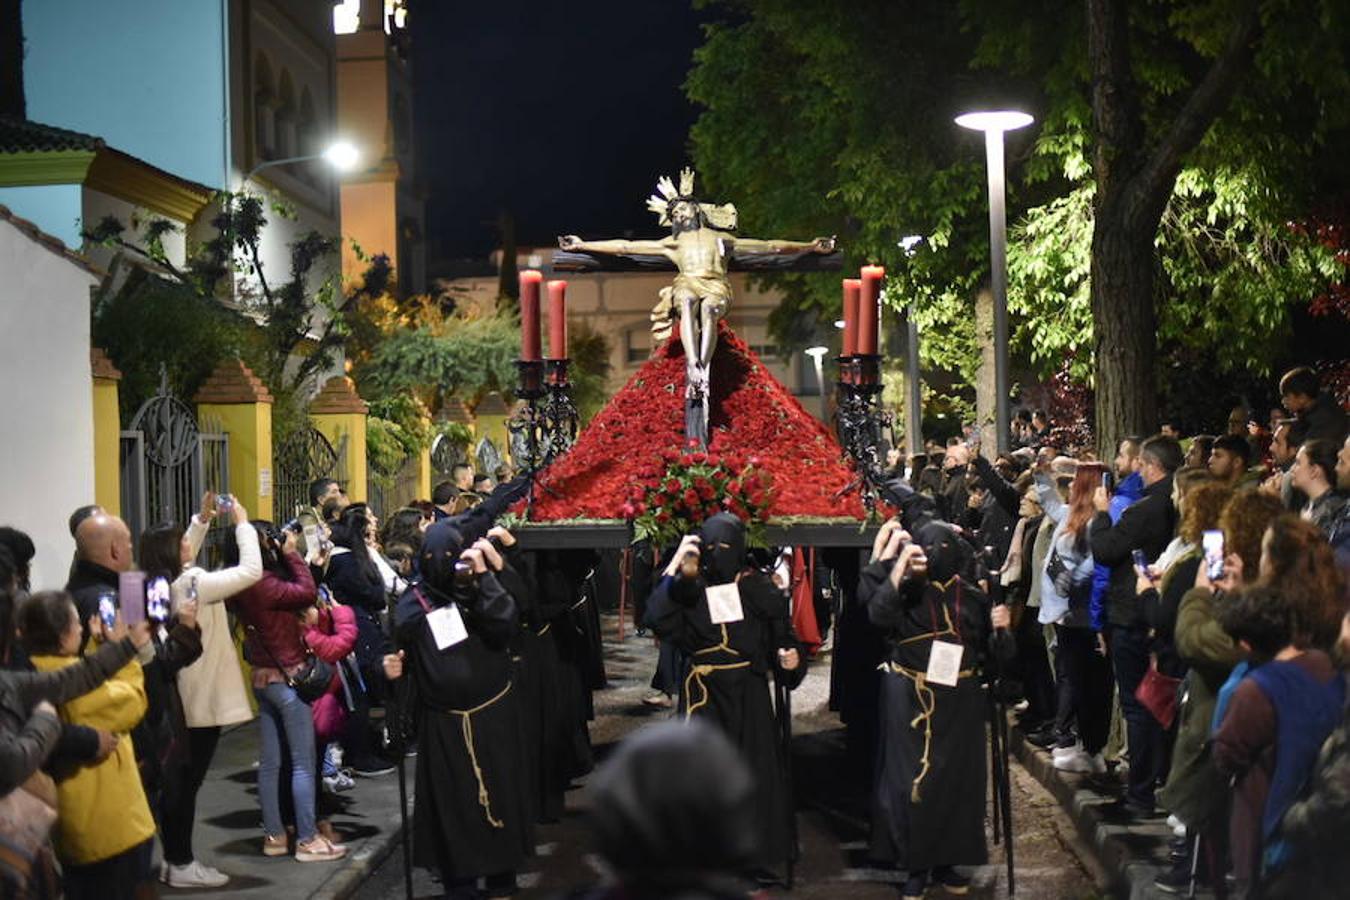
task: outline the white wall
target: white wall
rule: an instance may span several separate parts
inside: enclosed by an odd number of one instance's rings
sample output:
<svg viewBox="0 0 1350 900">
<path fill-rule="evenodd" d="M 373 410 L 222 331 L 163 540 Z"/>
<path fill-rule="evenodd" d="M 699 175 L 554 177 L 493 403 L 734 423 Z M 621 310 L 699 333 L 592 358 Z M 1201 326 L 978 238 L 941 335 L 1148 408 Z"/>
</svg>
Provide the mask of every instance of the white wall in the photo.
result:
<svg viewBox="0 0 1350 900">
<path fill-rule="evenodd" d="M 65 583 L 74 547 L 67 529 L 67 517 L 76 507 L 92 502 L 94 486 L 92 383 L 90 363 L 90 289 L 96 281 L 92 274 L 37 242 L 6 220 L 0 219 L 0 287 L 0 385 L 0 421 L 4 421 L 3 462 L 0 466 L 0 522 L 28 532 L 36 546 L 33 577 L 34 588 L 59 588 Z"/>
<path fill-rule="evenodd" d="M 132 203 L 86 187 L 83 191 L 83 219 L 89 229 L 95 228 L 102 219 L 111 215 L 128 227 L 121 237 L 139 246 L 143 246 L 140 236 L 146 222 L 162 218 L 173 222 L 180 230 L 164 235 L 161 239 L 167 257 L 174 266 L 181 268 L 185 264 L 186 248 L 186 223 L 171 217 L 148 211 Z M 116 249 L 95 245 L 86 248 L 84 255 L 100 268 L 108 269 L 113 258 L 117 253 Z"/>
</svg>

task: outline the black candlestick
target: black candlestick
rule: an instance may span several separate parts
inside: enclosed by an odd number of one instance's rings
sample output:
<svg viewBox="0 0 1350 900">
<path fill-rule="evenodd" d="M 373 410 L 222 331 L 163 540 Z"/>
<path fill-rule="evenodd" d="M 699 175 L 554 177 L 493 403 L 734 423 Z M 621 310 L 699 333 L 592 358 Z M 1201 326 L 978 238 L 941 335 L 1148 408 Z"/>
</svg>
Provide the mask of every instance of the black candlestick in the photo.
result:
<svg viewBox="0 0 1350 900">
<path fill-rule="evenodd" d="M 880 448 L 886 419 L 880 408 L 879 398 L 883 388 L 881 376 L 881 356 L 876 354 L 857 354 L 852 356 L 837 358 L 839 377 L 837 384 L 839 395 L 836 429 L 840 444 L 856 466 L 859 476 L 856 486 L 860 489 L 864 503 L 869 510 L 874 508 L 877 498 L 876 486 L 883 482 L 884 464 Z"/>
</svg>

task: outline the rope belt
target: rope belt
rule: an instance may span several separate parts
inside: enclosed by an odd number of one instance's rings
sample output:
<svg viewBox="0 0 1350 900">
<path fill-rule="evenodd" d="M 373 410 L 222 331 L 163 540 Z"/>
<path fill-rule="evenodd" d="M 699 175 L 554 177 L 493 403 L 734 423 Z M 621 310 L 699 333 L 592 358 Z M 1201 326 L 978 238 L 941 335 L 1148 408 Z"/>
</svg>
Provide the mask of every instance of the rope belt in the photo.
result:
<svg viewBox="0 0 1350 900">
<path fill-rule="evenodd" d="M 498 694 L 473 708 L 465 710 L 449 709 L 446 713 L 460 717 L 462 735 L 478 785 L 478 800 L 484 811 L 486 819 L 490 826 L 496 829 L 504 828 L 504 823 L 492 814 L 489 794 L 476 755 L 471 716 L 486 709 L 501 700 L 510 690 L 512 685 L 510 681 Z"/>
<path fill-rule="evenodd" d="M 687 721 L 696 710 L 707 704 L 710 697 L 703 677 L 718 671 L 749 668 L 750 664 L 746 659 L 738 662 L 718 664 L 703 663 L 692 665 L 684 683 L 684 690 L 687 706 L 685 716 Z M 730 646 L 725 624 L 721 624 L 720 629 L 722 640 L 719 644 L 695 651 L 691 655 L 696 657 L 721 652 L 737 657 L 742 655 Z M 692 686 L 697 686 L 701 694 L 700 701 L 693 703 L 691 690 Z"/>
<path fill-rule="evenodd" d="M 537 637 L 542 637 L 550 631 L 552 623 L 549 622 L 536 632 Z"/>
<path fill-rule="evenodd" d="M 930 770 L 930 755 L 932 735 L 932 717 L 935 711 L 936 699 L 934 692 L 927 682 L 926 672 L 908 668 L 893 662 L 883 662 L 877 669 L 909 678 L 914 684 L 921 711 L 910 722 L 910 728 L 917 728 L 922 723 L 924 734 L 924 742 L 920 770 L 913 783 L 911 791 L 911 803 L 921 803 L 920 785 Z M 962 679 L 972 677 L 976 674 L 976 669 L 966 669 L 958 672 L 958 678 Z"/>
</svg>

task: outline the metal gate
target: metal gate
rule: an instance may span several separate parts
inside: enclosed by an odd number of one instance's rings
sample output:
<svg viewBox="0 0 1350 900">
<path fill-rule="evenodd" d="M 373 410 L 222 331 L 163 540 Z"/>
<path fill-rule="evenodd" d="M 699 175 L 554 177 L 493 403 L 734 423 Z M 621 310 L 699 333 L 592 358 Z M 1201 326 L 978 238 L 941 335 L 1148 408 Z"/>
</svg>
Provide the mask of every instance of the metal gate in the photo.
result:
<svg viewBox="0 0 1350 900">
<path fill-rule="evenodd" d="M 274 453 L 274 509 L 277 520 L 282 523 L 309 508 L 308 486 L 314 479 L 336 477 L 342 455 L 339 449 L 335 449 L 326 437 L 312 426 L 306 426 L 290 435 L 277 446 Z M 342 440 L 341 449 L 345 450 L 346 441 Z"/>
<path fill-rule="evenodd" d="M 146 528 L 159 523 L 172 523 L 184 528 L 199 507 L 202 494 L 209 489 L 220 493 L 229 491 L 228 435 L 217 431 L 201 432 L 192 409 L 170 394 L 165 381 L 156 395 L 144 403 L 133 417 L 128 429 L 120 432 L 121 494 L 123 516 L 136 542 Z M 219 557 L 220 528 L 215 528 L 204 549 L 208 563 L 216 563 Z"/>
<path fill-rule="evenodd" d="M 406 456 L 397 469 L 391 474 L 381 473 L 373 466 L 367 467 L 368 500 L 371 507 L 380 518 L 384 519 L 394 512 L 417 500 L 430 498 L 419 497 L 421 458 L 417 453 Z"/>
<path fill-rule="evenodd" d="M 442 481 L 452 479 L 454 466 L 468 459 L 464 447 L 452 440 L 446 434 L 437 434 L 433 441 L 431 449 L 432 487 Z"/>
</svg>

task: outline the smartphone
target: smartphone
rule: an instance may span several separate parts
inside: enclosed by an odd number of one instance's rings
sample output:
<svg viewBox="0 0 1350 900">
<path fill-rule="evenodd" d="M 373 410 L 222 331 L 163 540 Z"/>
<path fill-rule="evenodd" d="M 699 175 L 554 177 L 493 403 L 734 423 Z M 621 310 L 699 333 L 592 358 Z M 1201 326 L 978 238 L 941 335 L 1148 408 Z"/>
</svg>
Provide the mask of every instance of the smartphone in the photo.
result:
<svg viewBox="0 0 1350 900">
<path fill-rule="evenodd" d="M 110 630 L 115 627 L 117 610 L 117 595 L 111 591 L 103 591 L 98 596 L 98 614 L 105 627 Z"/>
<path fill-rule="evenodd" d="M 234 505 L 234 499 L 232 495 L 228 493 L 222 493 L 217 496 L 217 506 L 220 514 L 225 515 L 231 512 Z"/>
<path fill-rule="evenodd" d="M 163 577 L 156 577 L 147 583 L 145 592 L 146 596 L 146 617 L 153 623 L 162 624 L 169 619 L 171 602 L 170 585 L 168 579 Z"/>
<path fill-rule="evenodd" d="M 145 573 L 138 571 L 127 571 L 119 574 L 118 603 L 125 623 L 129 625 L 145 620 L 146 599 L 145 586 Z"/>
<path fill-rule="evenodd" d="M 1102 474 L 1102 486 L 1108 493 L 1112 493 L 1114 489 L 1114 478 L 1111 472 L 1105 470 Z"/>
<path fill-rule="evenodd" d="M 1152 581 L 1152 576 L 1148 569 L 1148 562 L 1145 553 L 1140 549 L 1136 549 L 1132 551 L 1133 563 L 1138 575 L 1145 577 Z"/>
<path fill-rule="evenodd" d="M 1223 532 L 1219 530 L 1205 530 L 1202 536 L 1202 549 L 1207 578 L 1212 582 L 1216 581 L 1222 577 L 1224 570 L 1224 539 Z"/>
</svg>

